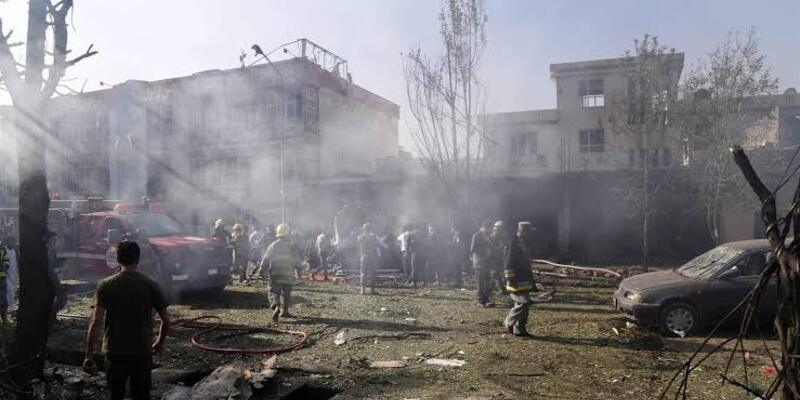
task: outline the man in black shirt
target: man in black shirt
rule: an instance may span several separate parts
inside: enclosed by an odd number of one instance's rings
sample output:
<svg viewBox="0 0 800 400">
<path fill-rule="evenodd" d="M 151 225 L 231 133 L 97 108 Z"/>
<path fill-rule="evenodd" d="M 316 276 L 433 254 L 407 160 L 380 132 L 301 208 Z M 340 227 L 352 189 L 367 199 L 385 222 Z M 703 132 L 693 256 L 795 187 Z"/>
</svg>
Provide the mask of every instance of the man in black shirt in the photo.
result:
<svg viewBox="0 0 800 400">
<path fill-rule="evenodd" d="M 94 308 L 87 335 L 86 358 L 82 368 L 87 372 L 94 375 L 98 370 L 92 359 L 98 335 L 97 328 L 105 323 L 103 345 L 106 355 L 106 374 L 112 400 L 124 399 L 126 383 L 129 379 L 133 400 L 150 400 L 152 354 L 161 354 L 168 331 L 169 319 L 166 299 L 156 283 L 137 271 L 141 250 L 135 241 L 123 241 L 118 245 L 117 258 L 121 271 L 101 281 L 95 293 Z M 157 312 L 161 320 L 157 341 L 153 342 L 153 309 Z"/>
</svg>

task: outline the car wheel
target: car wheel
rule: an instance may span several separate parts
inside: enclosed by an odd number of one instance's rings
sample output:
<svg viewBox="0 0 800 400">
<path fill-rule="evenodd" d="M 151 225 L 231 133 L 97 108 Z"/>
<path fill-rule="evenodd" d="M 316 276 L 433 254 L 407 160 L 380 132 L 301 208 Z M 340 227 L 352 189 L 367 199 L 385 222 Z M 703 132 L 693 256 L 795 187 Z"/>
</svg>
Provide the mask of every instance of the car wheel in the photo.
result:
<svg viewBox="0 0 800 400">
<path fill-rule="evenodd" d="M 673 303 L 669 304 L 663 308 L 660 314 L 660 325 L 663 332 L 667 334 L 683 337 L 692 334 L 698 330 L 700 323 L 697 310 L 692 305 L 682 303 Z"/>
</svg>

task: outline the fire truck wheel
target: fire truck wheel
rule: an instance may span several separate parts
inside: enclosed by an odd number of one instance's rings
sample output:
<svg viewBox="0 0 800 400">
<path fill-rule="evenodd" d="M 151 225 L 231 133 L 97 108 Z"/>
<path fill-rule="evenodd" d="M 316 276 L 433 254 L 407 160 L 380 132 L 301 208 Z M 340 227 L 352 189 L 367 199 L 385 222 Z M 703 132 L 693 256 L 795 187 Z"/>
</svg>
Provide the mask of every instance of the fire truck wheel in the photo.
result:
<svg viewBox="0 0 800 400">
<path fill-rule="evenodd" d="M 69 280 L 76 279 L 81 276 L 80 265 L 78 260 L 72 259 L 65 259 L 60 261 L 60 280 Z"/>
</svg>

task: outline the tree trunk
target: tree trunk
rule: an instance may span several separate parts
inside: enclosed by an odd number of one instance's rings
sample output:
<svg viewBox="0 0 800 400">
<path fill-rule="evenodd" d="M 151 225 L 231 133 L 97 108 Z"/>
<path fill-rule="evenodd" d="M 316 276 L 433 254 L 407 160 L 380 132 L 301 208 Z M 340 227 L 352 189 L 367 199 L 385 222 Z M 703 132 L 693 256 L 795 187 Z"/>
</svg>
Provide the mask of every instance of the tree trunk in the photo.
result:
<svg viewBox="0 0 800 400">
<path fill-rule="evenodd" d="M 8 355 L 10 364 L 25 364 L 14 371 L 14 380 L 21 386 L 27 385 L 30 380 L 41 376 L 44 364 L 44 352 L 49 331 L 50 316 L 53 300 L 53 288 L 49 279 L 46 240 L 49 199 L 45 168 L 44 127 L 41 121 L 33 121 L 30 117 L 44 115 L 39 108 L 34 112 L 21 111 L 17 105 L 15 114 L 19 183 L 19 271 L 20 305 L 17 315 L 17 324 L 12 345 Z"/>
<path fill-rule="evenodd" d="M 43 373 L 45 348 L 49 331 L 49 323 L 53 300 L 53 290 L 48 274 L 46 239 L 49 199 L 45 163 L 46 122 L 41 119 L 46 113 L 46 100 L 42 98 L 44 79 L 41 72 L 45 69 L 45 45 L 49 0 L 29 0 L 28 25 L 26 49 L 26 69 L 24 91 L 15 96 L 14 119 L 17 153 L 19 188 L 19 264 L 20 305 L 17 315 L 17 323 L 13 343 L 8 352 L 9 363 L 22 365 L 12 371 L 14 379 L 19 386 L 27 387 L 31 379 L 40 377 Z"/>
</svg>

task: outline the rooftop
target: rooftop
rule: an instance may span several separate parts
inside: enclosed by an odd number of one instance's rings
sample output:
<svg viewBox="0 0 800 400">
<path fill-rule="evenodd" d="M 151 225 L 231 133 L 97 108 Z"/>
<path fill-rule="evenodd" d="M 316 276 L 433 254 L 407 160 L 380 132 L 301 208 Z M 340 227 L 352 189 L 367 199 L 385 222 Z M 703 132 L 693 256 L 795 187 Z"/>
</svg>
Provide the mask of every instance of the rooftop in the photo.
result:
<svg viewBox="0 0 800 400">
<path fill-rule="evenodd" d="M 557 77 L 563 75 L 582 73 L 590 73 L 605 72 L 625 67 L 630 65 L 635 61 L 637 57 L 621 57 L 617 58 L 561 63 L 550 64 L 551 77 Z M 670 62 L 676 63 L 676 67 L 683 68 L 684 60 L 684 53 L 677 52 L 665 55 Z"/>
</svg>

